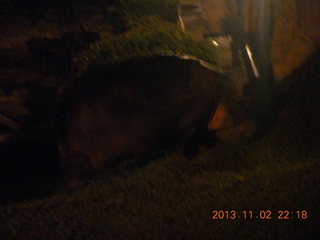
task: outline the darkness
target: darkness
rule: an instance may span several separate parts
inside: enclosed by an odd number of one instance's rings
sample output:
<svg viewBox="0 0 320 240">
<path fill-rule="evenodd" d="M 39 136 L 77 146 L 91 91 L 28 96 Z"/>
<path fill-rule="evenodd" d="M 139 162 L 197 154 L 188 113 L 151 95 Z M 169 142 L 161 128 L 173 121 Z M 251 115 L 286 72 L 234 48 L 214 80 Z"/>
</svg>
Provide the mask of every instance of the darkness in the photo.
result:
<svg viewBox="0 0 320 240">
<path fill-rule="evenodd" d="M 23 135 L 22 137 L 17 136 L 17 140 L 10 143 L 2 144 L 0 149 L 1 159 L 1 197 L 0 202 L 3 203 L 7 201 L 19 201 L 37 198 L 45 196 L 52 192 L 61 182 L 61 178 L 58 160 L 58 153 L 56 148 L 54 142 L 46 139 L 34 139 L 30 136 L 26 137 L 29 133 L 19 133 Z"/>
</svg>

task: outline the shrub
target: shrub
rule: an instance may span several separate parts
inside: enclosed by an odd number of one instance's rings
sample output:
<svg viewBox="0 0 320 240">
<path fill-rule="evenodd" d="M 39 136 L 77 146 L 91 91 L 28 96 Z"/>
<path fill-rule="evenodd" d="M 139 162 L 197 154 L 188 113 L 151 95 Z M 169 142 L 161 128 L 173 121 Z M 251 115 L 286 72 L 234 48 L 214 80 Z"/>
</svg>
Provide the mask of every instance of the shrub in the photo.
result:
<svg viewBox="0 0 320 240">
<path fill-rule="evenodd" d="M 153 16 L 149 16 L 139 19 L 133 24 L 131 29 L 120 35 L 117 35 L 109 39 L 99 42 L 92 46 L 90 50 L 81 56 L 82 66 L 82 70 L 89 66 L 94 67 L 100 67 L 111 62 L 133 58 L 143 57 L 159 55 L 188 54 L 202 59 L 215 65 L 216 54 L 208 41 L 201 42 L 193 40 L 190 36 L 182 31 L 176 24 L 163 21 L 157 17 Z"/>
</svg>

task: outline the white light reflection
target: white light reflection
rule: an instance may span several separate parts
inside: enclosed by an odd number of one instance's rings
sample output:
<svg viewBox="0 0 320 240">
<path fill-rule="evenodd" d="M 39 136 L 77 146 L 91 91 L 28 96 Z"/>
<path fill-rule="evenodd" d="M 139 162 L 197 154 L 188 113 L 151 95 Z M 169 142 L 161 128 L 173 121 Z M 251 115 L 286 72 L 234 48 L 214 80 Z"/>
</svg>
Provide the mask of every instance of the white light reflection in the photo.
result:
<svg viewBox="0 0 320 240">
<path fill-rule="evenodd" d="M 248 58 L 249 56 L 250 61 L 254 74 L 256 78 L 259 78 L 259 73 L 253 58 L 252 55 L 252 53 L 248 45 L 246 43 L 245 47 L 247 52 Z"/>
<path fill-rule="evenodd" d="M 214 40 L 212 40 L 212 42 L 215 46 L 219 46 L 219 44 Z"/>
</svg>

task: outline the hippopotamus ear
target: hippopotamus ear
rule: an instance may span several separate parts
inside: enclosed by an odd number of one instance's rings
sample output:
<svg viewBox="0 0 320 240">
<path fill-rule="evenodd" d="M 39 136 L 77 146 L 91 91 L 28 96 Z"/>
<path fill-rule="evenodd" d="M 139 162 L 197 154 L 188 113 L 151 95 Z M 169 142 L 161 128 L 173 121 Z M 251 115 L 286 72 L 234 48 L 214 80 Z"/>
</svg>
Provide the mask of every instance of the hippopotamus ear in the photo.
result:
<svg viewBox="0 0 320 240">
<path fill-rule="evenodd" d="M 230 126 L 234 124 L 233 121 L 233 120 L 228 112 L 228 111 L 227 107 L 223 104 L 219 104 L 214 114 L 210 120 L 208 126 L 208 130 L 211 131 L 216 131 L 220 129 L 227 128 Z"/>
<path fill-rule="evenodd" d="M 254 138 L 256 131 L 256 122 L 252 120 L 246 120 L 248 119 L 243 120 L 235 119 L 226 105 L 222 104 L 219 104 L 214 114 L 210 120 L 208 124 L 208 129 L 211 133 L 213 130 L 216 134 L 216 137 L 221 140 L 226 142 L 233 143 L 237 144 L 253 138 Z"/>
</svg>

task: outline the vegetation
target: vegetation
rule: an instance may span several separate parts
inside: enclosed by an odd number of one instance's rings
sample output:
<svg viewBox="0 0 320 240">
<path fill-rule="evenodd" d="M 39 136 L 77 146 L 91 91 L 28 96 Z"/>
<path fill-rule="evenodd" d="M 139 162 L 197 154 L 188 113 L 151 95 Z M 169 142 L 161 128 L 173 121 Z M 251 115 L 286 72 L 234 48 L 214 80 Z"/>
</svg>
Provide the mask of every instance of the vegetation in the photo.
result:
<svg viewBox="0 0 320 240">
<path fill-rule="evenodd" d="M 199 42 L 195 41 L 188 35 L 180 30 L 176 24 L 161 21 L 159 18 L 150 16 L 142 19 L 134 24 L 131 29 L 122 34 L 98 43 L 91 47 L 91 51 L 86 52 L 82 57 L 85 63 L 85 66 L 91 64 L 91 66 L 101 66 L 112 61 L 123 60 L 138 57 L 144 57 L 158 55 L 187 54 L 198 57 L 211 63 L 215 63 L 215 52 L 208 42 Z"/>
<path fill-rule="evenodd" d="M 202 59 L 213 64 L 217 63 L 215 51 L 208 41 L 194 41 L 187 33 L 183 32 L 177 24 L 176 13 L 176 2 L 172 0 L 161 1 L 141 0 L 130 1 L 126 0 L 122 0 L 120 6 L 118 22 L 125 26 L 124 31 L 119 34 L 114 35 L 92 46 L 90 51 L 85 52 L 79 59 L 83 71 L 88 67 L 100 67 L 113 61 L 125 60 L 126 59 L 159 55 L 186 54 L 194 56 Z"/>
</svg>

